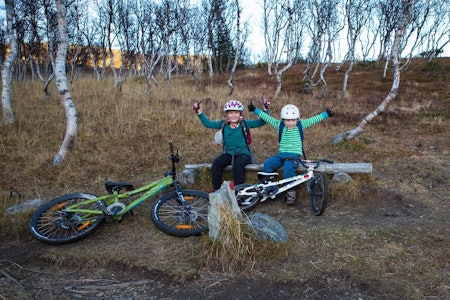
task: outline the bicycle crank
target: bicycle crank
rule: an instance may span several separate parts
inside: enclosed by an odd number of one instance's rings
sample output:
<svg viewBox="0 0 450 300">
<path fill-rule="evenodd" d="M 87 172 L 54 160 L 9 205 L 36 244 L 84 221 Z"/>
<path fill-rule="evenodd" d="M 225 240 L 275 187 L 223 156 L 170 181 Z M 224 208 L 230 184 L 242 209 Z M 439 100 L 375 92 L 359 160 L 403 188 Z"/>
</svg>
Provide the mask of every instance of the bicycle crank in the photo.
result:
<svg viewBox="0 0 450 300">
<path fill-rule="evenodd" d="M 106 207 L 106 212 L 111 216 L 115 216 L 122 213 L 126 208 L 126 205 L 123 203 L 117 202 L 119 203 L 114 203 Z"/>
</svg>

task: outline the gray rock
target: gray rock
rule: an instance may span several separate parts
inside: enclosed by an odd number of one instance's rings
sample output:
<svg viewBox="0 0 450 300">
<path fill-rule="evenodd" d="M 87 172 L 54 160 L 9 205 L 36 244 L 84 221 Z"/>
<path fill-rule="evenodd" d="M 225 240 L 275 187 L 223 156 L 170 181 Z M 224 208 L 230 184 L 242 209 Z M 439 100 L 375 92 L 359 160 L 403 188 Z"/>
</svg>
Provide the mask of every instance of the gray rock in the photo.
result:
<svg viewBox="0 0 450 300">
<path fill-rule="evenodd" d="M 269 215 L 260 213 L 255 213 L 250 216 L 250 223 L 256 231 L 257 237 L 261 239 L 283 243 L 288 241 L 288 235 L 283 226 Z"/>
<path fill-rule="evenodd" d="M 11 214 L 15 214 L 27 212 L 35 209 L 42 205 L 42 201 L 40 198 L 36 198 L 36 199 L 29 200 L 25 202 L 12 206 L 6 209 L 6 213 Z"/>
<path fill-rule="evenodd" d="M 190 170 L 186 169 L 179 173 L 177 178 L 180 184 L 183 185 L 191 184 L 195 183 L 195 179 L 196 175 L 197 175 L 195 170 Z"/>
<path fill-rule="evenodd" d="M 339 173 L 334 174 L 332 180 L 334 182 L 345 183 L 349 183 L 352 179 L 352 177 L 348 174 L 343 172 L 339 172 Z"/>
</svg>

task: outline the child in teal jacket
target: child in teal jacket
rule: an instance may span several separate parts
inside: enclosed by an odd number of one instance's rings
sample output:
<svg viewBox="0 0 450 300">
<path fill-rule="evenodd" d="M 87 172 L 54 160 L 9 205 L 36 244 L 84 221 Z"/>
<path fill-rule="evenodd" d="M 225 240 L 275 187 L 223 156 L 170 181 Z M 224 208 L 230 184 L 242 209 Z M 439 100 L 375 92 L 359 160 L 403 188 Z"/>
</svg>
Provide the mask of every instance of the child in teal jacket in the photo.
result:
<svg viewBox="0 0 450 300">
<path fill-rule="evenodd" d="M 250 151 L 247 139 L 242 128 L 241 121 L 244 119 L 242 115 L 244 107 L 240 101 L 234 100 L 228 100 L 224 106 L 224 111 L 226 115 L 225 123 L 223 124 L 224 120 L 219 120 L 211 121 L 202 111 L 201 102 L 194 103 L 193 108 L 202 123 L 206 128 L 219 129 L 223 128 L 223 152 L 213 162 L 211 170 L 213 189 L 218 191 L 223 181 L 223 169 L 228 165 L 232 165 L 232 173 L 234 184 L 238 185 L 245 182 L 245 166 L 251 163 Z M 265 121 L 259 118 L 255 120 L 245 120 L 245 125 L 247 129 L 259 127 L 265 125 Z M 264 103 L 265 109 L 268 109 L 270 103 L 267 99 Z"/>
</svg>

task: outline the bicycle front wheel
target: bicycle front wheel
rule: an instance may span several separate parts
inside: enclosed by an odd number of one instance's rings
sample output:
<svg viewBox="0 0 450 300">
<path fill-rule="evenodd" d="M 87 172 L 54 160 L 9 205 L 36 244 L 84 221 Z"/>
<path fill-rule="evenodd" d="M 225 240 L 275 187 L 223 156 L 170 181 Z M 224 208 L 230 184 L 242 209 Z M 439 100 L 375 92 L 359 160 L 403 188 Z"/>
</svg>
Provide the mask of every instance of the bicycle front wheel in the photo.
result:
<svg viewBox="0 0 450 300">
<path fill-rule="evenodd" d="M 207 193 L 195 190 L 183 190 L 182 195 L 187 203 L 183 204 L 176 191 L 171 192 L 158 199 L 152 208 L 151 216 L 152 220 L 156 227 L 166 234 L 178 237 L 185 237 L 199 235 L 208 230 L 208 213 L 209 197 Z"/>
<path fill-rule="evenodd" d="M 308 182 L 308 187 L 311 205 L 311 210 L 313 215 L 318 216 L 322 215 L 326 208 L 328 195 L 328 180 L 325 174 L 321 173 L 315 173 L 314 178 Z"/>
<path fill-rule="evenodd" d="M 90 234 L 101 226 L 104 221 L 104 215 L 90 213 L 89 210 L 96 210 L 100 209 L 100 203 L 94 202 L 76 207 L 84 212 L 68 212 L 66 209 L 72 205 L 98 197 L 92 194 L 80 193 L 74 193 L 61 196 L 53 199 L 36 210 L 32 216 L 29 225 L 29 229 L 33 237 L 40 241 L 50 244 L 64 244 L 76 241 Z"/>
</svg>

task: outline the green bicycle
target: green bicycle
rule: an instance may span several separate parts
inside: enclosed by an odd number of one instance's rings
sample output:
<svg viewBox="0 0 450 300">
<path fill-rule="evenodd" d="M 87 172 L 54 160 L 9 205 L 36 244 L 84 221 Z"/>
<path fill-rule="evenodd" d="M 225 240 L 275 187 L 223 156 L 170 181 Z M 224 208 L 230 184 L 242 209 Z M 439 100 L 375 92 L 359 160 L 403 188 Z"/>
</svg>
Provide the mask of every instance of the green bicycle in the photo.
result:
<svg viewBox="0 0 450 300">
<path fill-rule="evenodd" d="M 50 244 L 64 244 L 76 241 L 85 237 L 92 233 L 106 221 L 122 221 L 125 216 L 132 213 L 134 208 L 156 195 L 168 187 L 173 186 L 174 190 L 164 195 L 153 204 L 151 211 L 151 218 L 156 227 L 165 233 L 173 236 L 184 237 L 199 235 L 208 230 L 208 211 L 209 197 L 207 193 L 197 190 L 183 189 L 177 180 L 176 165 L 179 160 L 178 150 L 174 154 L 173 143 L 169 141 L 170 147 L 172 167 L 171 172 L 166 172 L 164 178 L 155 181 L 136 189 L 128 182 L 105 182 L 105 186 L 109 194 L 98 196 L 88 193 L 76 193 L 64 195 L 53 199 L 36 210 L 32 216 L 29 225 L 32 236 L 38 240 Z"/>
</svg>

